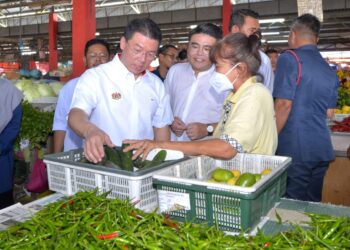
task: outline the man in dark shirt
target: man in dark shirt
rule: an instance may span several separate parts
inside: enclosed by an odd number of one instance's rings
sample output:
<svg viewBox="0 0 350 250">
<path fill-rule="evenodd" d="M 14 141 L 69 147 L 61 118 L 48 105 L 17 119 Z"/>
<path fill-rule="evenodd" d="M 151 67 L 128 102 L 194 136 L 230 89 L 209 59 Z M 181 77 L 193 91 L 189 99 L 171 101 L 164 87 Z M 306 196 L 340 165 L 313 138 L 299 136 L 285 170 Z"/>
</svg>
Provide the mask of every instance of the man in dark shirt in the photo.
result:
<svg viewBox="0 0 350 250">
<path fill-rule="evenodd" d="M 296 19 L 292 24 L 289 37 L 289 45 L 294 51 L 281 54 L 277 62 L 274 86 L 275 107 L 277 127 L 279 134 L 278 146 L 276 154 L 292 157 L 292 164 L 288 170 L 286 197 L 295 199 L 311 201 L 321 201 L 323 180 L 330 161 L 335 158 L 333 150 L 329 131 L 326 124 L 327 115 L 331 116 L 331 110 L 336 107 L 338 80 L 336 73 L 322 57 L 317 48 L 317 43 L 319 39 L 320 22 L 314 15 L 304 14 Z"/>
<path fill-rule="evenodd" d="M 153 71 L 151 72 L 153 73 L 159 77 L 163 82 L 169 69 L 172 65 L 176 63 L 177 57 L 177 48 L 173 45 L 169 44 L 161 47 L 158 51 L 159 67 L 158 67 Z"/>
</svg>

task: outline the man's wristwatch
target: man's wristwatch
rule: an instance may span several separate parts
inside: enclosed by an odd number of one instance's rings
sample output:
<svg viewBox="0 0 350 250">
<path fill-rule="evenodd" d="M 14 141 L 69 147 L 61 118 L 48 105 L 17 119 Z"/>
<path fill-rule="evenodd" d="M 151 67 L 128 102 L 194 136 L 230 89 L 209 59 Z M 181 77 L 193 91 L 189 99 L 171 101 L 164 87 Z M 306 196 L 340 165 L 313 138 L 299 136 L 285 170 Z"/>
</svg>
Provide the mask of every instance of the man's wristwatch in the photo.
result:
<svg viewBox="0 0 350 250">
<path fill-rule="evenodd" d="M 212 136 L 214 131 L 214 127 L 212 125 L 208 125 L 207 128 L 208 136 Z"/>
</svg>

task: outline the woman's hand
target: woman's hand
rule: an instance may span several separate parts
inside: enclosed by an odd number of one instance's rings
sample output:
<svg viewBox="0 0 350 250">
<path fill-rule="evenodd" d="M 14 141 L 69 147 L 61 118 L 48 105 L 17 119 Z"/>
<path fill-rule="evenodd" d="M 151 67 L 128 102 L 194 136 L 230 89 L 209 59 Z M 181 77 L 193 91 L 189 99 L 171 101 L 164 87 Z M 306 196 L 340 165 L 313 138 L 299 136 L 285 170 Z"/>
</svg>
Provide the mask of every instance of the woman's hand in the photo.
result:
<svg viewBox="0 0 350 250">
<path fill-rule="evenodd" d="M 150 151 L 156 148 L 159 148 L 159 144 L 155 141 L 151 140 L 124 140 L 123 143 L 125 144 L 129 144 L 124 150 L 124 152 L 127 152 L 131 150 L 135 150 L 134 155 L 133 153 L 132 160 L 133 160 L 137 159 L 141 154 L 142 156 L 142 160 L 145 160 Z"/>
</svg>

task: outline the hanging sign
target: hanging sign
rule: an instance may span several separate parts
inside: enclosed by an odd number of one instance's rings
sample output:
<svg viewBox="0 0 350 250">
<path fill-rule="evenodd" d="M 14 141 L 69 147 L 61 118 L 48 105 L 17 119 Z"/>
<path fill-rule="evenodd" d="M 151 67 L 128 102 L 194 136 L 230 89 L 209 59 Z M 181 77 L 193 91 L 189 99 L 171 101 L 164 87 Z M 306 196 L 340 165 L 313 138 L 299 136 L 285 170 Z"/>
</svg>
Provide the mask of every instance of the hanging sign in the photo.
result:
<svg viewBox="0 0 350 250">
<path fill-rule="evenodd" d="M 308 13 L 313 15 L 317 17 L 320 21 L 321 22 L 323 22 L 323 11 L 322 0 L 297 0 L 298 12 L 298 16 Z"/>
</svg>

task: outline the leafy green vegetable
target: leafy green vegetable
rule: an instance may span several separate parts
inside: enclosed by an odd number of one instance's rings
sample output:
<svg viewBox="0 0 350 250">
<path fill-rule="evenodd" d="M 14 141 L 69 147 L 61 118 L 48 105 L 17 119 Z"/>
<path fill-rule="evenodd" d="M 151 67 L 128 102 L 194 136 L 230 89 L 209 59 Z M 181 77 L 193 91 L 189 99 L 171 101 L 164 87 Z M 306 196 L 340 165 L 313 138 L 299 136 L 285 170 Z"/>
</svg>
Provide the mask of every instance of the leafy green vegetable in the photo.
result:
<svg viewBox="0 0 350 250">
<path fill-rule="evenodd" d="M 30 140 L 30 149 L 36 148 L 40 148 L 46 144 L 48 137 L 52 132 L 52 128 L 54 113 L 52 112 L 42 112 L 36 109 L 30 104 L 27 102 L 22 102 L 22 118 L 20 132 L 16 141 L 16 145 L 19 149 L 19 143 L 23 140 Z"/>
</svg>

